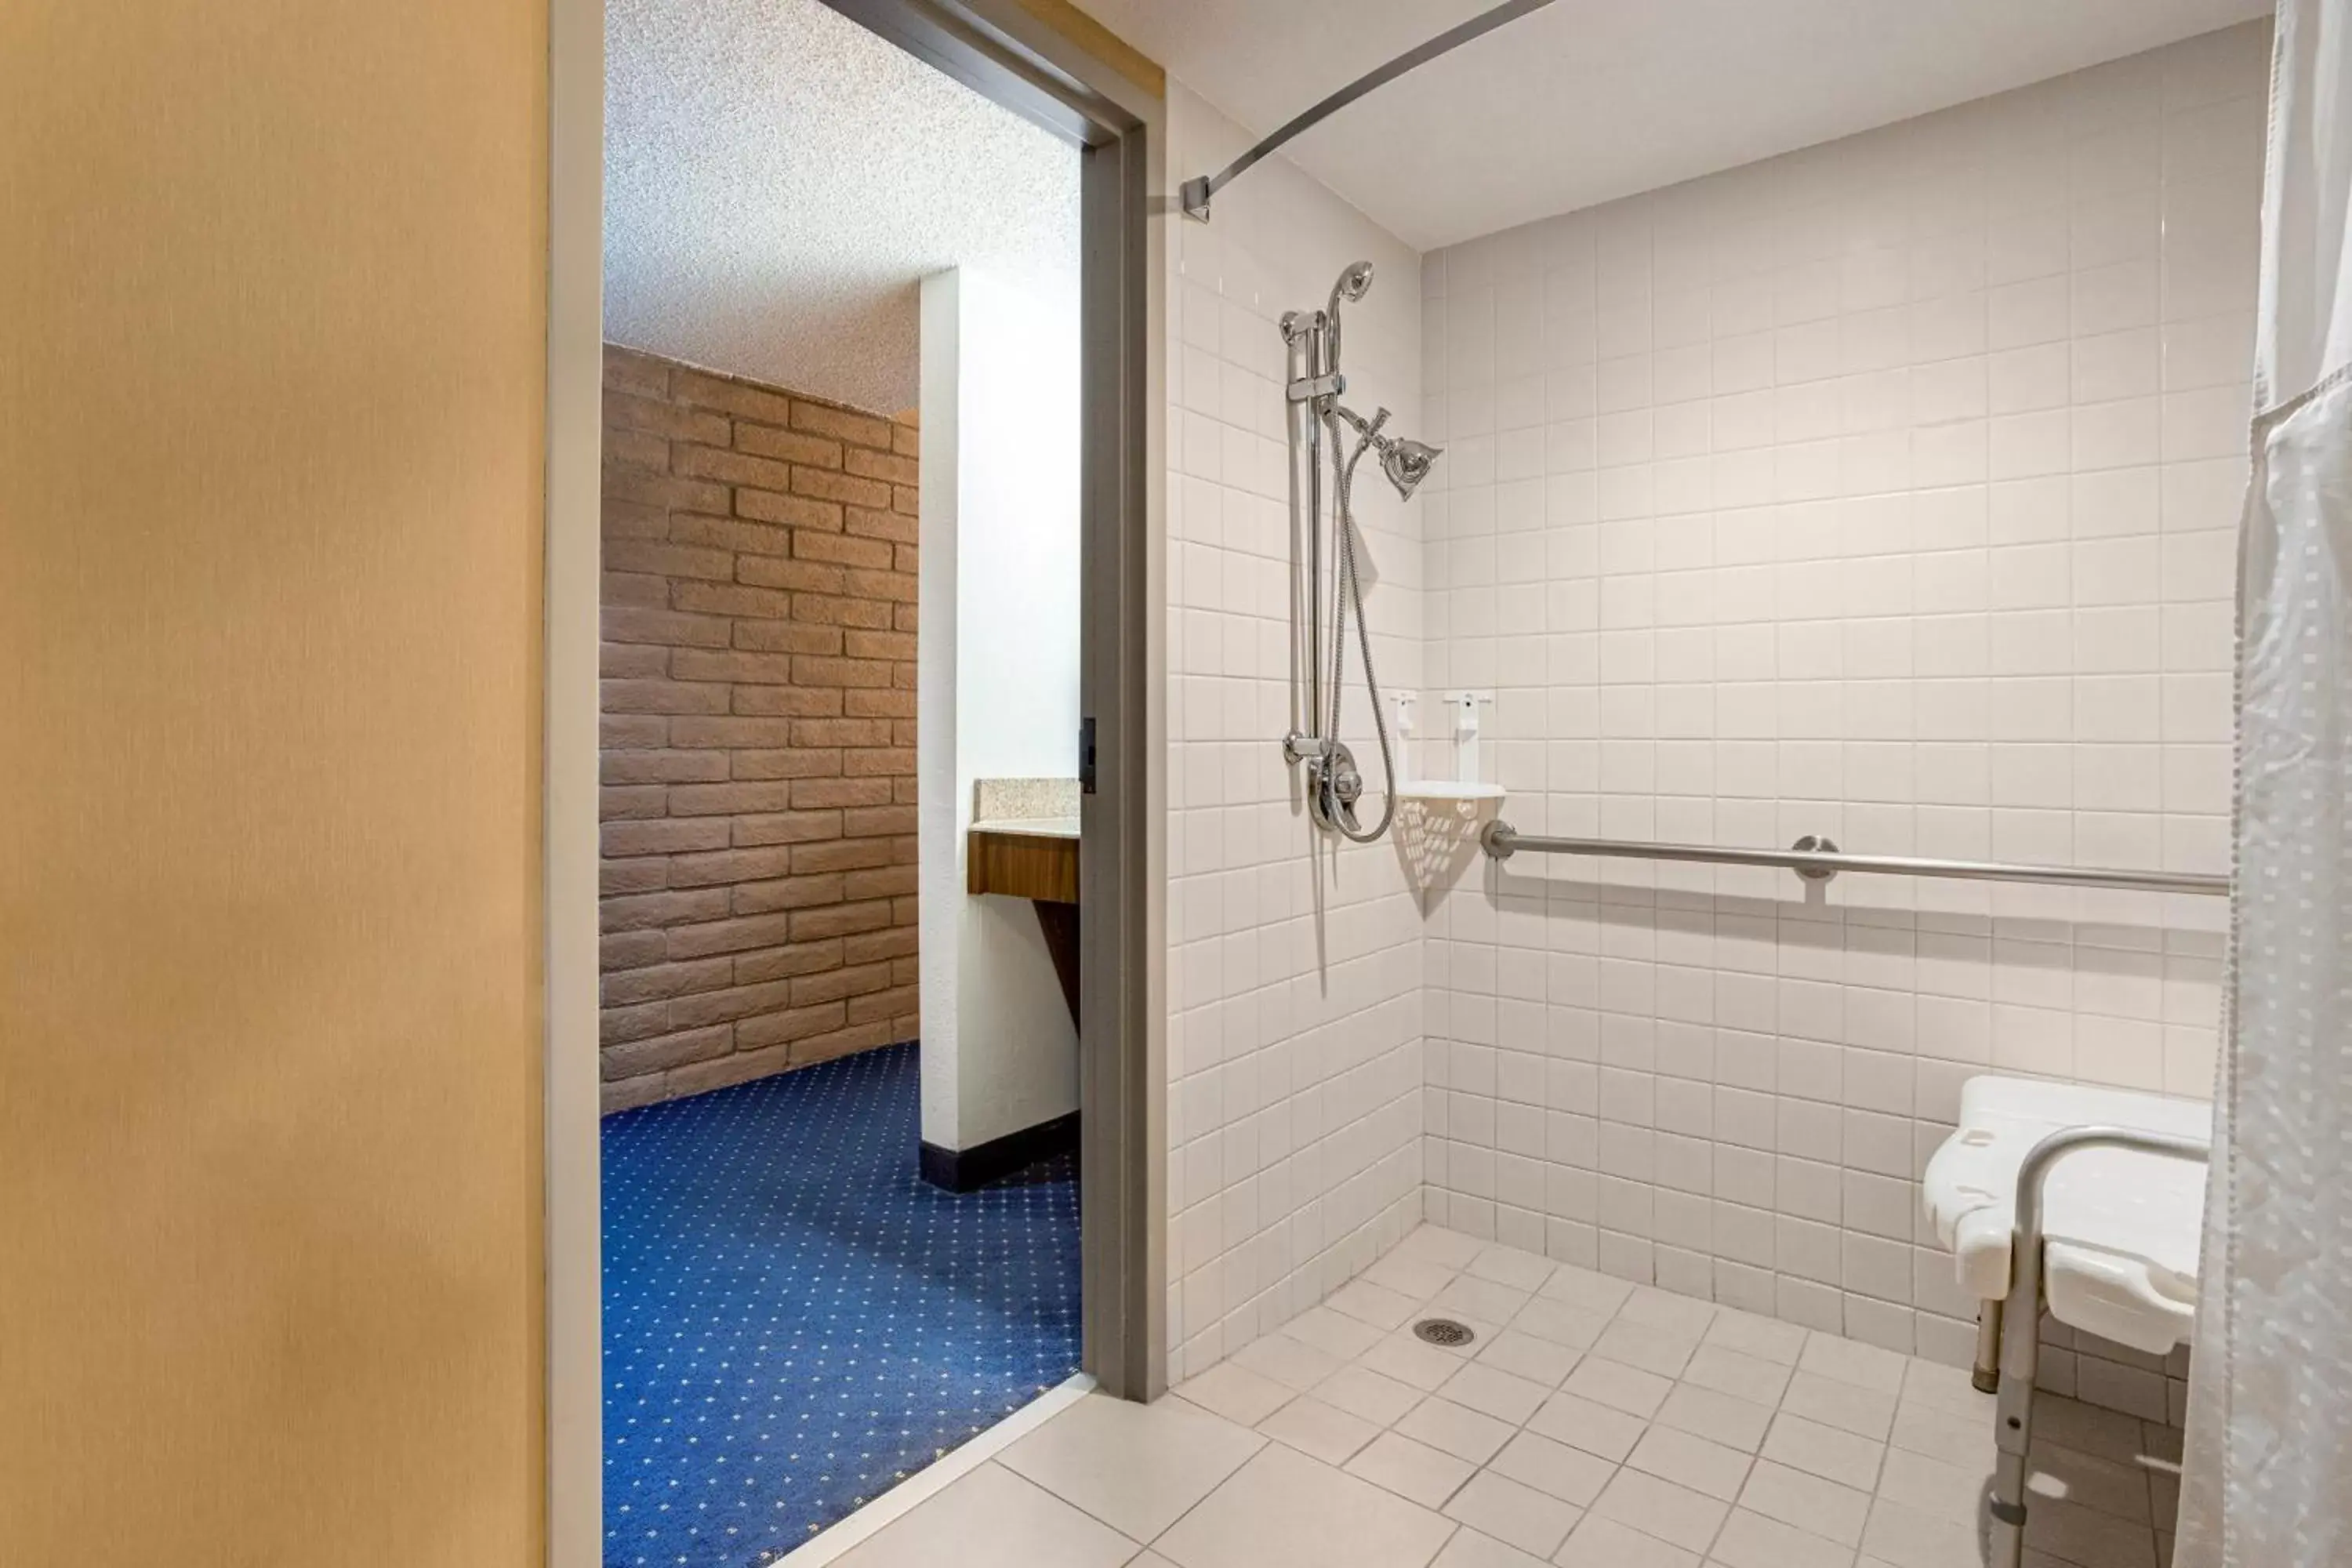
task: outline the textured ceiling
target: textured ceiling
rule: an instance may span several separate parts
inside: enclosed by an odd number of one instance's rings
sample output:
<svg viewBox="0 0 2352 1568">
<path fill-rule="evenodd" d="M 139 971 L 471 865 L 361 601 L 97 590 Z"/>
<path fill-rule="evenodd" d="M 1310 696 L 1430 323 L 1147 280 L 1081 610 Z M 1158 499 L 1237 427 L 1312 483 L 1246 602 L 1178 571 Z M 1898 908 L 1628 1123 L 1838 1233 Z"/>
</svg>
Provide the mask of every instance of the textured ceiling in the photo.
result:
<svg viewBox="0 0 2352 1568">
<path fill-rule="evenodd" d="M 613 341 L 881 412 L 917 404 L 919 279 L 950 265 L 980 266 L 1046 289 L 1077 289 L 1078 153 L 813 0 L 608 0 L 605 179 L 605 335 Z"/>
<path fill-rule="evenodd" d="M 2270 0 L 1560 0 L 1383 88 L 1289 145 L 1294 161 L 1398 237 L 1423 249 L 1748 163 L 2104 62 L 2271 12 Z M 1267 132 L 1336 89 L 1493 4 L 1493 0 L 1078 0 L 1078 4 L 1245 127 Z"/>
</svg>

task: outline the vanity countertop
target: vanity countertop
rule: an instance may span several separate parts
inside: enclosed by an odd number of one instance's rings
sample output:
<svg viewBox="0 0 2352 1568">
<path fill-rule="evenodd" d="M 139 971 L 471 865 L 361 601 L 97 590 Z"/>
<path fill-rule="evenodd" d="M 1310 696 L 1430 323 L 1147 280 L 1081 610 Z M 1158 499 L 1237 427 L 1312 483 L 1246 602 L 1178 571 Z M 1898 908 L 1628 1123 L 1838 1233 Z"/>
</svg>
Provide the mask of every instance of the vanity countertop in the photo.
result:
<svg viewBox="0 0 2352 1568">
<path fill-rule="evenodd" d="M 1079 819 L 1076 816 L 976 820 L 970 826 L 973 834 L 991 833 L 1055 838 L 1076 838 L 1079 835 Z"/>
</svg>

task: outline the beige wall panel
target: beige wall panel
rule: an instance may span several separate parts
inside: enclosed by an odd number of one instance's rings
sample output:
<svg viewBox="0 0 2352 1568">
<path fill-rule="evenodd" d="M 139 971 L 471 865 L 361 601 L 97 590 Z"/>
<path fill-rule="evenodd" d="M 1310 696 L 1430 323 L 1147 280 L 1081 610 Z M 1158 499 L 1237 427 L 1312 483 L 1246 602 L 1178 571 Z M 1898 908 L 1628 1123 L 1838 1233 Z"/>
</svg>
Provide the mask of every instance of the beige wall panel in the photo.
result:
<svg viewBox="0 0 2352 1568">
<path fill-rule="evenodd" d="M 22 0 L 0 8 L 0 1561 L 21 1563 L 525 1565 L 539 1559 L 543 1531 L 540 1068 L 540 595 L 545 301 L 545 5 L 538 1 Z"/>
</svg>

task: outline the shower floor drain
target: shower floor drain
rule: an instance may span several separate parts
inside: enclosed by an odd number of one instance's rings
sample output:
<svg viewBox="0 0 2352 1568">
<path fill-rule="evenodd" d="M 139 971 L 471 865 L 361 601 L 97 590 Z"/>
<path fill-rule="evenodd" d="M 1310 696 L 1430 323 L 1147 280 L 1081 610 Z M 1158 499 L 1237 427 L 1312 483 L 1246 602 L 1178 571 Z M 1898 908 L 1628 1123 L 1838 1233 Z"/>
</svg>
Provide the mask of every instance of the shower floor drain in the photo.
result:
<svg viewBox="0 0 2352 1568">
<path fill-rule="evenodd" d="M 1469 1343 L 1475 1338 L 1474 1331 L 1465 1324 L 1450 1319 L 1432 1318 L 1415 1322 L 1412 1331 L 1418 1338 L 1432 1344 L 1445 1347 L 1460 1347 Z"/>
</svg>

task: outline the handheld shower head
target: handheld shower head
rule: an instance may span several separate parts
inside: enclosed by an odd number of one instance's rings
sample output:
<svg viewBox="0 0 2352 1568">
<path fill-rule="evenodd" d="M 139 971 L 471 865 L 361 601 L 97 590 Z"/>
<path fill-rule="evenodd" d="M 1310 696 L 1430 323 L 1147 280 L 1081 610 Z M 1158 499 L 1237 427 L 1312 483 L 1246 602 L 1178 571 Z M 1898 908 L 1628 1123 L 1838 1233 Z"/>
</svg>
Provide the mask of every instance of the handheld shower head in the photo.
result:
<svg viewBox="0 0 2352 1568">
<path fill-rule="evenodd" d="M 1341 337 L 1339 307 L 1343 300 L 1349 302 L 1360 301 L 1368 292 L 1373 279 L 1372 263 L 1359 260 L 1344 268 L 1333 285 L 1327 306 L 1323 374 L 1338 374 Z"/>
</svg>

